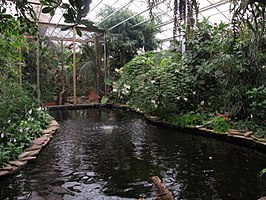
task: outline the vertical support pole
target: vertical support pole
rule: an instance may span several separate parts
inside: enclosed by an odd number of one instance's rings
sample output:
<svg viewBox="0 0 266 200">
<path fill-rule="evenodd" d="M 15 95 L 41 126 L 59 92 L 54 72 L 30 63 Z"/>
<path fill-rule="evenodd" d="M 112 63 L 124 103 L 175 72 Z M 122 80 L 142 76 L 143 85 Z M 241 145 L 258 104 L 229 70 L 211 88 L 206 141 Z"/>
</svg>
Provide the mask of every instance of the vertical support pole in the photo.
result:
<svg viewBox="0 0 266 200">
<path fill-rule="evenodd" d="M 63 105 L 64 101 L 63 99 L 66 91 L 65 88 L 65 82 L 66 82 L 65 78 L 64 63 L 64 51 L 63 40 L 61 40 L 61 64 L 60 79 L 62 81 L 60 81 L 62 85 L 60 86 L 62 86 L 62 90 L 59 94 L 59 105 Z"/>
<path fill-rule="evenodd" d="M 37 37 L 37 41 L 36 42 L 37 46 L 36 51 L 36 74 L 37 90 L 37 98 L 40 102 L 40 48 L 39 37 Z"/>
<path fill-rule="evenodd" d="M 96 91 L 98 95 L 99 93 L 99 46 L 98 37 L 95 33 L 94 39 L 95 53 L 96 69 Z"/>
<path fill-rule="evenodd" d="M 63 40 L 61 40 L 61 69 L 63 72 L 64 68 L 64 51 Z"/>
<path fill-rule="evenodd" d="M 19 84 L 21 88 L 22 86 L 22 56 L 21 47 L 18 48 L 19 56 Z"/>
<path fill-rule="evenodd" d="M 77 102 L 76 101 L 76 42 L 75 44 L 76 36 L 76 31 L 74 27 L 73 29 L 73 39 L 72 37 L 73 41 L 73 99 L 74 97 L 73 102 L 73 103 L 75 106 Z"/>
<path fill-rule="evenodd" d="M 107 51 L 106 36 L 106 32 L 104 32 L 104 78 L 106 81 L 107 77 Z M 107 86 L 105 83 L 105 95 L 106 97 L 108 93 L 107 90 Z"/>
</svg>

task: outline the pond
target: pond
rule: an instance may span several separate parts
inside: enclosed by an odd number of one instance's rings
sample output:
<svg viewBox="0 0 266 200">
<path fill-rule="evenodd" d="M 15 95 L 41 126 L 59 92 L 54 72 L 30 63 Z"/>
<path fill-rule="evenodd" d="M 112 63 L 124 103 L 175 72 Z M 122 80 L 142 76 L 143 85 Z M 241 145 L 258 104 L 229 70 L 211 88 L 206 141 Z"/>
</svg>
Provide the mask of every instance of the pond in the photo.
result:
<svg viewBox="0 0 266 200">
<path fill-rule="evenodd" d="M 51 113 L 61 125 L 60 129 L 48 145 L 40 154 L 36 160 L 28 164 L 23 170 L 12 176 L 0 180 L 0 199 L 6 199 L 63 200 L 102 199 L 106 200 L 121 199 L 136 199 L 140 197 L 147 199 L 153 199 L 155 189 L 151 181 L 153 175 L 159 176 L 173 193 L 176 199 L 227 199 L 257 199 L 262 196 L 266 196 L 266 177 L 258 178 L 258 172 L 266 166 L 266 155 L 251 149 L 204 137 L 181 130 L 149 124 L 141 115 L 131 112 L 114 109 L 101 108 L 95 109 L 52 111 Z"/>
</svg>

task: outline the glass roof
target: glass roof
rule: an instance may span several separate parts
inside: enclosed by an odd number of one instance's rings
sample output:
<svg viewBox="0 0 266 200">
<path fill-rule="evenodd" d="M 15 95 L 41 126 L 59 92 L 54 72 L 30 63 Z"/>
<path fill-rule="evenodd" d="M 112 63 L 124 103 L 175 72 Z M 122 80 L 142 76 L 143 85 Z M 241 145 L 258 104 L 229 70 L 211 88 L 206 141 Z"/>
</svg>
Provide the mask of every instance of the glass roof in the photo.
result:
<svg viewBox="0 0 266 200">
<path fill-rule="evenodd" d="M 137 14 L 142 16 L 146 19 L 145 22 L 149 22 L 149 11 L 147 1 L 143 0 L 92 0 L 90 7 L 91 8 L 86 18 L 94 22 L 96 26 L 103 21 L 98 15 L 99 11 L 105 7 L 105 5 L 111 5 L 114 9 L 114 14 L 119 10 L 128 8 Z M 61 8 L 57 8 L 54 16 L 52 17 L 48 14 L 41 13 L 42 6 L 39 2 L 39 0 L 30 0 L 39 18 L 40 24 L 40 34 L 51 38 L 55 40 L 62 38 L 66 40 L 70 40 L 73 36 L 72 31 L 61 31 L 61 25 L 65 24 L 62 16 L 63 12 Z M 218 23 L 221 21 L 225 22 L 229 22 L 231 17 L 230 15 L 229 8 L 230 4 L 229 4 L 228 0 L 199 0 L 199 19 L 202 19 L 204 17 L 209 17 L 209 21 L 212 23 Z M 160 33 L 157 33 L 157 38 L 162 41 L 167 42 L 173 38 L 173 22 L 174 24 L 173 15 L 173 0 L 160 0 L 156 5 L 153 10 L 156 16 L 161 17 L 161 22 L 156 25 L 157 27 L 161 29 Z M 90 40 L 93 33 L 82 31 L 83 33 L 82 37 L 77 36 L 77 42 L 86 42 Z M 119 25 L 120 23 L 116 24 Z"/>
</svg>

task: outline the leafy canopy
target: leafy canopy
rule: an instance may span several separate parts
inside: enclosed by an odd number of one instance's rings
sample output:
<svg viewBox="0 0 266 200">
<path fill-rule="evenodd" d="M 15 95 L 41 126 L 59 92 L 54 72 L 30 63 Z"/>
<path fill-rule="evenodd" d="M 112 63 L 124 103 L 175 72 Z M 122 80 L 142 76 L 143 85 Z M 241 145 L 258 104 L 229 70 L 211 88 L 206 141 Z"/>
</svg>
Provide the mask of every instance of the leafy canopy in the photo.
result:
<svg viewBox="0 0 266 200">
<path fill-rule="evenodd" d="M 111 58 L 111 67 L 115 67 L 119 68 L 129 61 L 134 58 L 138 51 L 143 49 L 148 51 L 156 49 L 157 45 L 157 41 L 155 37 L 156 31 L 157 31 L 154 22 L 150 22 L 139 24 L 145 20 L 142 16 L 133 16 L 136 14 L 128 9 L 124 9 L 117 12 L 112 16 L 100 23 L 100 27 L 106 30 L 112 28 L 109 33 L 108 44 L 108 53 Z M 103 19 L 110 15 L 115 10 L 110 6 L 106 6 L 99 14 L 102 19 Z M 117 26 L 116 25 L 132 16 L 132 18 Z"/>
</svg>

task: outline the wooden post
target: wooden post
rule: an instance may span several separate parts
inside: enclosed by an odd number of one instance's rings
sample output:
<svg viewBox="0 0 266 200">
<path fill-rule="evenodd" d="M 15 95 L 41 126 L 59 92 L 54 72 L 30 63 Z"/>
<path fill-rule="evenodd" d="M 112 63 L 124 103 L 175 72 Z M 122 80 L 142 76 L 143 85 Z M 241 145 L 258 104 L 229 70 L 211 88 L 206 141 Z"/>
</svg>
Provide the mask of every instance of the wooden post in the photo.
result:
<svg viewBox="0 0 266 200">
<path fill-rule="evenodd" d="M 163 182 L 162 182 L 158 176 L 154 176 L 151 178 L 154 184 L 158 190 L 156 198 L 158 200 L 174 200 L 174 198 L 172 194 L 166 187 Z"/>
<path fill-rule="evenodd" d="M 73 99 L 74 97 L 73 101 L 73 103 L 75 106 L 77 102 L 76 101 L 76 45 L 75 41 L 76 37 L 76 31 L 74 27 L 73 29 L 73 39 L 72 37 L 73 41 Z"/>
<path fill-rule="evenodd" d="M 22 61 L 21 57 L 22 57 L 21 47 L 18 48 L 19 54 L 19 84 L 21 88 L 22 86 Z"/>
<path fill-rule="evenodd" d="M 98 37 L 95 33 L 94 39 L 95 53 L 96 73 L 96 91 L 98 95 L 99 93 L 99 46 Z"/>
<path fill-rule="evenodd" d="M 59 94 L 59 105 L 63 105 L 64 103 L 64 98 L 66 90 L 66 85 L 65 87 L 66 81 L 65 77 L 64 64 L 64 51 L 63 40 L 61 40 L 61 67 L 60 78 L 62 86 L 62 90 Z"/>
<path fill-rule="evenodd" d="M 104 79 L 107 79 L 107 51 L 106 36 L 106 32 L 104 32 Z M 105 83 L 105 96 L 107 96 L 108 95 L 107 90 L 107 86 Z"/>
<path fill-rule="evenodd" d="M 36 74 L 37 90 L 37 98 L 40 102 L 40 48 L 39 39 L 37 36 L 37 40 L 36 42 L 37 46 L 36 51 Z"/>
</svg>

